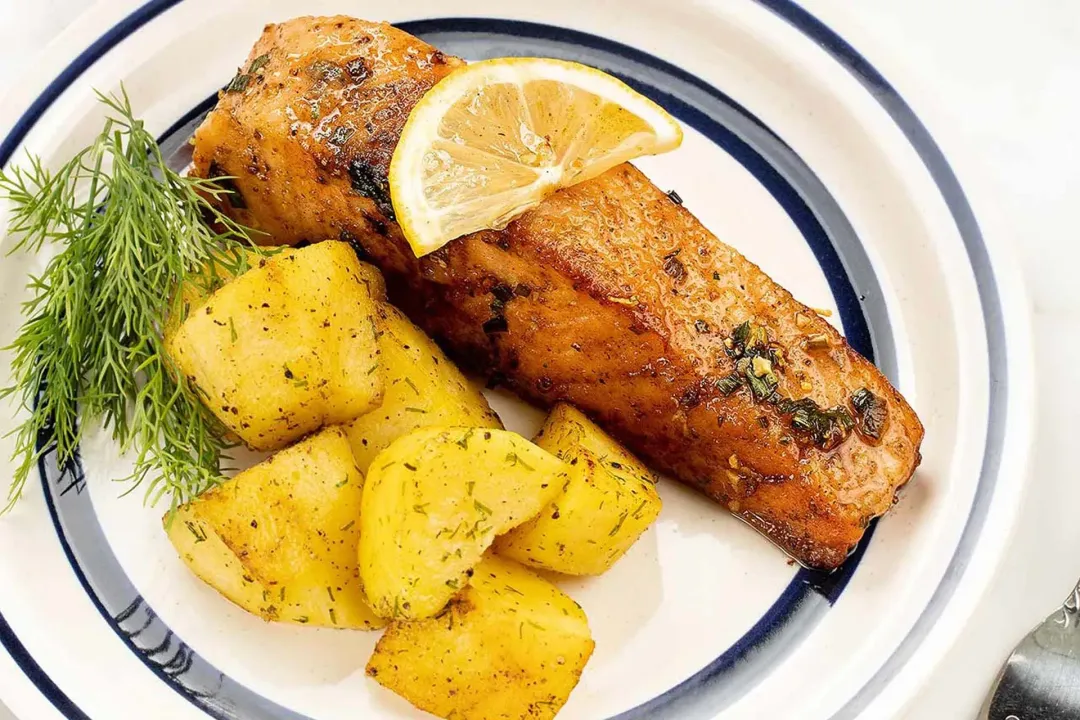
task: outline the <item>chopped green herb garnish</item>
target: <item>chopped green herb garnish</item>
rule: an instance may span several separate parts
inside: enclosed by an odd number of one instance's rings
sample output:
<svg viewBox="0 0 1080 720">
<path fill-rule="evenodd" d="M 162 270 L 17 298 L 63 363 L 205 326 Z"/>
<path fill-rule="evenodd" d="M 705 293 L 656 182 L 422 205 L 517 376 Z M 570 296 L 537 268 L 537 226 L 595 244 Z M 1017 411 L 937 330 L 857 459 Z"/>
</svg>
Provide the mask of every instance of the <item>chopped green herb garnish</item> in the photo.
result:
<svg viewBox="0 0 1080 720">
<path fill-rule="evenodd" d="M 737 372 L 733 372 L 715 381 L 715 385 L 718 391 L 725 396 L 730 395 L 740 388 L 743 384 L 744 380 L 743 376 Z"/>
<path fill-rule="evenodd" d="M 205 532 L 191 521 L 185 521 L 186 526 L 195 538 L 196 544 L 203 542 L 207 539 Z"/>
<path fill-rule="evenodd" d="M 468 449 L 468 442 L 470 438 L 471 438 L 476 429 L 470 428 L 463 434 L 462 438 L 457 441 L 457 444 L 464 449 Z"/>
<path fill-rule="evenodd" d="M 790 424 L 794 430 L 807 434 L 816 445 L 824 450 L 831 450 L 845 440 L 854 426 L 854 422 L 849 412 L 840 405 L 827 410 L 823 409 L 811 398 L 803 398 L 799 400 L 782 400 L 777 406 L 781 413 L 790 416 Z"/>
<path fill-rule="evenodd" d="M 768 345 L 768 336 L 766 328 L 746 320 L 734 329 L 731 336 L 732 346 L 728 352 L 734 357 L 741 357 L 750 350 L 763 348 Z"/>
<path fill-rule="evenodd" d="M 231 342 L 234 343 L 237 341 L 238 337 L 235 327 L 233 318 L 231 315 L 228 320 L 230 330 Z"/>
<path fill-rule="evenodd" d="M 427 506 L 431 503 L 426 503 L 424 504 L 417 504 L 413 505 L 413 512 L 420 514 L 427 516 L 428 514 L 426 510 Z"/>
<path fill-rule="evenodd" d="M 865 387 L 853 393 L 851 403 L 856 412 L 857 428 L 860 434 L 874 440 L 879 440 L 888 419 L 888 410 L 886 401 L 876 395 Z"/>
<path fill-rule="evenodd" d="M 490 516 L 492 513 L 491 509 L 487 507 L 478 500 L 474 500 L 474 506 L 476 510 L 480 512 L 486 516 Z"/>
<path fill-rule="evenodd" d="M 355 524 L 355 520 L 351 520 L 339 529 L 342 533 L 352 528 Z"/>
<path fill-rule="evenodd" d="M 520 464 L 520 465 L 531 472 L 535 469 L 526 463 L 514 452 L 509 452 L 506 456 L 505 460 L 515 466 Z"/>
<path fill-rule="evenodd" d="M 745 373 L 747 384 L 751 391 L 753 398 L 757 401 L 762 401 L 771 397 L 778 387 L 778 380 L 774 374 L 770 373 L 760 377 L 754 373 L 752 368 Z"/>
<path fill-rule="evenodd" d="M 418 389 L 411 379 L 408 377 L 404 377 L 405 384 L 406 382 L 415 394 L 419 396 L 420 394 Z"/>
<path fill-rule="evenodd" d="M 236 93 L 243 92 L 248 86 L 252 78 L 251 75 L 238 72 L 226 87 L 225 90 L 226 93 Z"/>
<path fill-rule="evenodd" d="M 618 521 L 609 533 L 609 537 L 616 535 L 621 528 L 627 518 L 629 513 L 624 511 L 620 516 Z"/>
<path fill-rule="evenodd" d="M 254 74 L 263 68 L 270 61 L 270 54 L 266 53 L 255 58 L 250 65 L 248 71 L 249 74 Z"/>
<path fill-rule="evenodd" d="M 428 411 L 424 409 L 415 407 L 405 407 L 404 410 L 410 412 L 421 414 L 426 414 Z"/>
</svg>

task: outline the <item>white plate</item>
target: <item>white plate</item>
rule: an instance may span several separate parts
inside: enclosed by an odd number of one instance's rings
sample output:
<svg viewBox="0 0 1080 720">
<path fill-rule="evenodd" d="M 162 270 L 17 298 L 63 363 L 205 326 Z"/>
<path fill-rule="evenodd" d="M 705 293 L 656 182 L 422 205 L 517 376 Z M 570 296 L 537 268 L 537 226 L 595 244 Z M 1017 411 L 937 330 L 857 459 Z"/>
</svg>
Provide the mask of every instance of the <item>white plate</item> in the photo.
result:
<svg viewBox="0 0 1080 720">
<path fill-rule="evenodd" d="M 457 0 L 450 19 L 445 1 L 403 0 L 390 5 L 362 0 L 155 0 L 143 6 L 118 0 L 101 4 L 59 39 L 0 111 L 0 165 L 18 157 L 18 145 L 56 164 L 97 134 L 102 115 L 91 88 L 114 91 L 123 80 L 139 115 L 175 145 L 248 51 L 264 24 L 302 14 L 342 13 L 397 22 L 449 52 L 471 58 L 532 53 L 576 59 L 617 72 L 683 120 L 688 136 L 681 150 L 639 164 L 663 188 L 675 188 L 704 223 L 810 305 L 829 308 L 855 347 L 874 359 L 914 405 L 927 426 L 923 463 L 900 503 L 841 570 L 829 576 L 799 570 L 757 535 L 695 494 L 667 482 L 661 519 L 610 574 L 564 586 L 587 609 L 598 650 L 560 718 L 889 718 L 915 694 L 979 596 L 1007 539 L 1025 470 L 1032 425 L 1032 378 L 1024 300 L 1009 257 L 974 215 L 941 150 L 897 93 L 854 49 L 798 6 L 783 0 L 729 0 L 677 6 L 657 0 L 589 4 L 571 0 L 515 5 L 489 0 Z M 79 467 L 59 471 L 47 460 L 23 503 L 0 523 L 0 641 L 13 662 L 0 662 L 0 694 L 24 717 L 121 718 L 418 718 L 424 716 L 362 675 L 375 635 L 264 624 L 238 611 L 188 574 L 160 532 L 159 514 L 111 483 L 127 465 L 100 433 L 90 433 Z M 43 260 L 15 255 L 0 261 L 0 344 L 8 342 L 17 328 L 25 279 Z M 492 399 L 511 429 L 532 431 L 539 414 L 509 397 Z"/>
</svg>

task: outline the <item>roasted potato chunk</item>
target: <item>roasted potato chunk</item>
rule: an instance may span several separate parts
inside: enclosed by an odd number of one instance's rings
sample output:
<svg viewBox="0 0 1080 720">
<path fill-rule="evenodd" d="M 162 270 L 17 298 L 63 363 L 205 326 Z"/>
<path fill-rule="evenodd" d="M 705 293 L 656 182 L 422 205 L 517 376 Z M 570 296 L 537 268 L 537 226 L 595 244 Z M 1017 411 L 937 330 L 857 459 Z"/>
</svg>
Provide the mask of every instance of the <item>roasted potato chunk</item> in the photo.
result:
<svg viewBox="0 0 1080 720">
<path fill-rule="evenodd" d="M 495 548 L 498 553 L 528 565 L 571 575 L 596 575 L 604 572 L 627 551 L 659 514 L 662 502 L 655 488 L 655 476 L 640 461 L 607 435 L 581 412 L 567 404 L 560 404 L 552 411 L 535 440 L 536 444 L 565 461 L 571 467 L 560 494 L 536 517 L 496 540 Z"/>
<path fill-rule="evenodd" d="M 575 602 L 550 583 L 514 563 L 488 555 L 477 565 L 471 583 L 436 617 L 422 620 L 393 622 L 381 638 L 367 666 L 367 674 L 419 708 L 443 718 L 459 720 L 514 720 L 554 718 L 577 683 L 594 647 L 585 614 Z"/>
<path fill-rule="evenodd" d="M 250 575 L 233 551 L 224 543 L 213 527 L 199 515 L 197 501 L 179 509 L 170 521 L 168 515 L 163 519 L 168 536 L 183 561 L 196 576 L 242 609 L 268 620 L 274 619 L 267 610 L 269 604 L 269 593 L 263 584 Z"/>
<path fill-rule="evenodd" d="M 193 500 L 175 520 L 169 534 L 183 556 L 187 550 L 176 540 L 187 540 L 178 525 L 192 515 L 200 522 L 194 527 L 210 541 L 212 531 L 235 557 L 227 559 L 214 542 L 198 559 L 199 567 L 187 561 L 203 579 L 245 609 L 251 609 L 252 598 L 246 583 L 258 584 L 262 601 L 259 612 L 268 619 L 340 628 L 372 629 L 385 624 L 371 610 L 363 595 L 358 574 L 357 557 L 364 478 L 356 466 L 342 429 L 332 426 L 279 453 Z M 237 585 L 235 558 L 246 576 Z"/>
<path fill-rule="evenodd" d="M 466 584 L 470 571 L 497 536 L 534 516 L 548 504 L 565 481 L 566 464 L 516 434 L 502 430 L 469 428 L 424 428 L 401 437 L 376 456 L 369 469 L 360 518 L 359 565 L 364 587 L 373 608 L 381 617 L 414 619 L 434 616 Z"/>
<path fill-rule="evenodd" d="M 380 361 L 385 383 L 383 402 L 378 408 L 360 417 L 348 425 L 346 429 L 359 467 L 365 472 L 374 456 L 399 437 L 420 427 L 449 426 L 503 428 L 499 418 L 491 409 L 481 392 L 470 383 L 434 342 L 415 326 L 403 313 L 391 306 L 380 304 L 378 308 Z"/>
<path fill-rule="evenodd" d="M 345 423 L 379 405 L 383 389 L 373 317 L 376 307 L 353 249 L 345 242 L 327 241 L 260 260 L 257 266 L 215 291 L 201 308 L 187 318 L 169 342 L 169 352 L 218 418 L 250 447 L 260 450 L 276 450 L 324 425 Z"/>
</svg>

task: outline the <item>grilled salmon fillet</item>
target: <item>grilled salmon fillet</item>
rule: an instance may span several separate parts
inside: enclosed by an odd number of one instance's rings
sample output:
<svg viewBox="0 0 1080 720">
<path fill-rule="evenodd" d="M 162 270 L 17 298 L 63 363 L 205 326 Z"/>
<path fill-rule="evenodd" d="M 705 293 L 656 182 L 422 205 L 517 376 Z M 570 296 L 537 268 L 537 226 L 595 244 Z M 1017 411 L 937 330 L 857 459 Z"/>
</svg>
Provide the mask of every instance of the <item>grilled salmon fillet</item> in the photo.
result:
<svg viewBox="0 0 1080 720">
<path fill-rule="evenodd" d="M 642 457 L 723 505 L 808 567 L 836 568 L 856 545 L 872 519 L 886 512 L 919 463 L 923 426 L 903 397 L 825 321 L 706 229 L 693 215 L 628 163 L 552 196 L 505 228 L 464 236 L 422 260 L 415 259 L 396 224 L 387 191 L 387 168 L 406 116 L 422 94 L 462 62 L 391 26 L 342 17 L 306 18 L 269 26 L 194 137 L 195 172 L 203 176 L 232 175 L 236 193 L 224 209 L 279 244 L 344 238 L 385 272 L 392 300 L 467 366 L 506 384 L 534 404 L 573 403 Z"/>
</svg>

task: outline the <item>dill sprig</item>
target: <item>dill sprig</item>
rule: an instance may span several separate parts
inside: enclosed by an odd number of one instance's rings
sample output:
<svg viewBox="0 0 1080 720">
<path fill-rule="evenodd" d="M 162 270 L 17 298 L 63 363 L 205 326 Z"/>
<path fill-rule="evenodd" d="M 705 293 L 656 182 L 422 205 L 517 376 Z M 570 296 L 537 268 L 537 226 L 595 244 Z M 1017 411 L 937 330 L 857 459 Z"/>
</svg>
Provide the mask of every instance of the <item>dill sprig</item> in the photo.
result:
<svg viewBox="0 0 1080 720">
<path fill-rule="evenodd" d="M 8 229 L 17 239 L 10 252 L 56 252 L 40 275 L 27 281 L 33 297 L 22 306 L 25 321 L 9 350 L 13 352 L 13 385 L 0 390 L 0 398 L 14 396 L 27 416 L 15 430 L 17 467 L 2 513 L 14 506 L 46 448 L 38 448 L 39 434 L 49 429 L 61 468 L 74 459 L 84 427 L 101 422 L 124 451 L 134 451 L 134 472 L 123 480 L 144 488 L 151 504 L 170 493 L 173 509 L 217 482 L 228 444 L 221 425 L 200 401 L 166 354 L 163 332 L 170 312 L 181 312 L 179 286 L 200 280 L 200 269 L 216 264 L 234 274 L 247 268 L 238 244 L 250 245 L 247 230 L 219 212 L 212 201 L 229 192 L 211 180 L 183 176 L 169 168 L 154 138 L 134 115 L 127 94 L 122 89 L 120 97 L 97 94 L 108 110 L 104 128 L 96 140 L 54 173 L 46 169 L 39 158 L 29 156 L 27 166 L 0 170 L 0 196 L 14 204 Z"/>
</svg>

